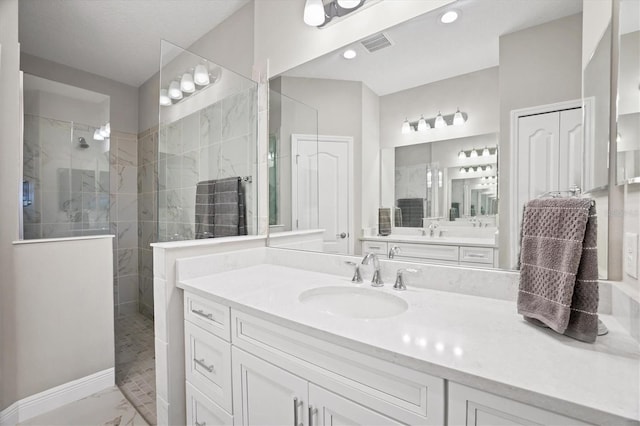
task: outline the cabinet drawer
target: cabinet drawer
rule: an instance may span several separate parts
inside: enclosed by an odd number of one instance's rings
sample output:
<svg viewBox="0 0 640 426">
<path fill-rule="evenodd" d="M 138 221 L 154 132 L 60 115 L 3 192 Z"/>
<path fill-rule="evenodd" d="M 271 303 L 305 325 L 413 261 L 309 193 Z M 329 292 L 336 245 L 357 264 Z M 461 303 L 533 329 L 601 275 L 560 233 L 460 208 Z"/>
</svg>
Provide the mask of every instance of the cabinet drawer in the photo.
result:
<svg viewBox="0 0 640 426">
<path fill-rule="evenodd" d="M 417 258 L 458 262 L 458 246 L 427 244 L 397 243 L 396 244 L 400 249 L 400 253 L 396 256 L 399 258 Z"/>
<path fill-rule="evenodd" d="M 493 264 L 494 258 L 494 252 L 493 248 L 483 247 L 468 247 L 460 246 L 460 262 L 468 262 L 484 264 Z"/>
<path fill-rule="evenodd" d="M 193 324 L 185 321 L 185 351 L 186 379 L 208 397 L 229 412 L 232 412 L 231 377 L 231 351 L 230 344 Z"/>
<path fill-rule="evenodd" d="M 386 258 L 388 254 L 387 246 L 387 242 L 367 241 L 363 241 L 362 253 L 364 254 L 373 253 L 377 254 L 382 255 Z"/>
<path fill-rule="evenodd" d="M 187 426 L 201 426 L 205 425 L 210 426 L 216 425 L 227 426 L 233 426 L 233 416 L 232 416 L 207 397 L 195 387 L 186 381 L 186 394 Z"/>
<path fill-rule="evenodd" d="M 193 323 L 225 340 L 230 342 L 230 308 L 225 306 L 190 293 L 185 293 L 184 298 L 185 307 L 184 310 L 185 319 Z"/>
<path fill-rule="evenodd" d="M 444 425 L 444 380 L 421 372 L 417 371 L 315 338 L 303 333 L 253 317 L 244 313 L 232 310 L 232 339 L 234 347 L 239 347 L 298 376 L 306 379 L 366 407 L 374 407 L 377 412 L 407 424 Z"/>
</svg>

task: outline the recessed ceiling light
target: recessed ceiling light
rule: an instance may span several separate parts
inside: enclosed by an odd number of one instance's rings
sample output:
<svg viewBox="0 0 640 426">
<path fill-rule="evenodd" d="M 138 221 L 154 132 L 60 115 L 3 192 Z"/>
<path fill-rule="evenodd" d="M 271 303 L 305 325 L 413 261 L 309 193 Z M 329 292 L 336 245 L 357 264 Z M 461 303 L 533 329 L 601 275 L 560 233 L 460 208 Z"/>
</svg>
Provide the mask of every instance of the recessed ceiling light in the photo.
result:
<svg viewBox="0 0 640 426">
<path fill-rule="evenodd" d="M 356 51 L 352 49 L 348 49 L 343 52 L 343 57 L 346 59 L 352 59 L 356 57 L 357 55 Z"/>
<path fill-rule="evenodd" d="M 445 24 L 447 24 L 452 23 L 458 19 L 459 15 L 460 15 L 458 11 L 454 10 L 449 10 L 440 16 L 440 21 Z"/>
</svg>

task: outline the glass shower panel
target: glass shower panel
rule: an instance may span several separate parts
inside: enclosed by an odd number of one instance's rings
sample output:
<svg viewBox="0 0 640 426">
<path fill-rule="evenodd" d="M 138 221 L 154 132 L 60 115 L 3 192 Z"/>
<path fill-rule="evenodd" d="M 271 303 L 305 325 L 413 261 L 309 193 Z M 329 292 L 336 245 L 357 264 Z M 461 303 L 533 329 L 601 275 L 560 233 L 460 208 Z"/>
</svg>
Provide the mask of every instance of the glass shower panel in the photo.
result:
<svg viewBox="0 0 640 426">
<path fill-rule="evenodd" d="M 269 140 L 268 163 L 269 187 L 269 217 L 270 233 L 299 230 L 319 229 L 318 194 L 318 119 L 317 110 L 296 100 L 286 96 L 274 90 L 269 91 Z M 273 81 L 271 85 L 277 87 L 279 81 Z"/>
<path fill-rule="evenodd" d="M 93 134 L 109 121 L 109 96 L 24 74 L 24 122 L 22 203 L 23 213 L 23 239 L 55 238 L 103 234 L 109 233 L 109 139 L 95 140 Z"/>
<path fill-rule="evenodd" d="M 158 150 L 158 241 L 169 241 L 237 235 L 251 235 L 257 232 L 257 83 L 166 41 L 162 41 L 161 48 L 159 135 Z"/>
</svg>

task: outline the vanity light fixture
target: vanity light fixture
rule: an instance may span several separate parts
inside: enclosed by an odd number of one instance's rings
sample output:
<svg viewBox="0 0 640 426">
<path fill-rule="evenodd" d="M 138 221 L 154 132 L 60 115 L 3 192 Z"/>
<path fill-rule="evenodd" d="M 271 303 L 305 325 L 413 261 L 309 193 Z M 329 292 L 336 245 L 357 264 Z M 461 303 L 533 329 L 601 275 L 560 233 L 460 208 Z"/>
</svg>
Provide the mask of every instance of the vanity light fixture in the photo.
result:
<svg viewBox="0 0 640 426">
<path fill-rule="evenodd" d="M 331 0 L 327 1 L 319 0 L 306 0 L 303 16 L 304 24 L 321 28 L 328 24 L 333 18 L 340 18 L 349 14 L 361 8 L 367 0 Z"/>
<path fill-rule="evenodd" d="M 438 114 L 435 119 L 435 124 L 434 126 L 436 129 L 443 128 L 447 127 L 447 124 L 439 110 Z"/>
<path fill-rule="evenodd" d="M 352 59 L 356 57 L 357 56 L 357 52 L 354 50 L 352 49 L 348 49 L 343 52 L 343 57 L 346 59 Z"/>
<path fill-rule="evenodd" d="M 449 24 L 454 22 L 458 19 L 460 14 L 457 10 L 449 10 L 441 15 L 440 18 L 440 22 L 445 24 Z"/>
<path fill-rule="evenodd" d="M 423 132 L 421 131 L 425 131 L 430 128 L 430 126 L 426 121 L 423 114 L 418 122 L 418 125 L 417 130 Z"/>
<path fill-rule="evenodd" d="M 411 126 L 408 120 L 409 119 L 405 119 L 402 126 L 402 134 L 409 134 L 411 131 Z"/>
<path fill-rule="evenodd" d="M 180 91 L 180 86 L 179 81 L 175 80 L 170 83 L 168 90 L 168 94 L 170 98 L 171 99 L 175 100 L 179 100 L 183 98 L 183 94 L 181 90 Z"/>
<path fill-rule="evenodd" d="M 460 125 L 464 124 L 466 120 L 465 119 L 459 109 L 459 107 L 453 117 L 453 125 L 457 126 Z"/>
<path fill-rule="evenodd" d="M 195 84 L 193 78 L 193 76 L 191 72 L 185 72 L 182 76 L 180 83 L 180 90 L 184 93 L 190 93 L 188 94 L 195 92 Z"/>
<path fill-rule="evenodd" d="M 162 89 L 160 90 L 160 94 L 159 101 L 161 106 L 168 106 L 172 104 L 170 97 L 169 97 L 167 89 Z"/>
<path fill-rule="evenodd" d="M 195 67 L 193 77 L 194 83 L 200 86 L 205 86 L 210 84 L 210 79 L 209 74 L 205 65 L 204 64 L 200 64 Z"/>
</svg>

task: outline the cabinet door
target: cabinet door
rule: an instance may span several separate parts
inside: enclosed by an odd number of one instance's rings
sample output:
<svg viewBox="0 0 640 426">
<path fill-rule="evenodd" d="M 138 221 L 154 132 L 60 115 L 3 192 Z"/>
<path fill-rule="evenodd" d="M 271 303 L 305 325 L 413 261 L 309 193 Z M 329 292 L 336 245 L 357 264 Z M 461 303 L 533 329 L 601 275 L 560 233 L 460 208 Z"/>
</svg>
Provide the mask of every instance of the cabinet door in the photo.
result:
<svg viewBox="0 0 640 426">
<path fill-rule="evenodd" d="M 402 424 L 388 417 L 375 412 L 370 409 L 328 391 L 313 384 L 309 384 L 309 413 L 310 417 L 309 426 L 315 426 L 319 425 L 324 426 L 358 425 L 375 426 L 401 425 Z"/>
<path fill-rule="evenodd" d="M 449 386 L 448 411 L 449 426 L 501 426 L 524 425 L 588 425 L 581 421 L 560 415 L 509 399 L 450 382 Z"/>
<path fill-rule="evenodd" d="M 306 424 L 307 407 L 306 403 L 308 391 L 306 381 L 271 364 L 234 347 L 232 351 L 233 377 L 233 394 L 235 413 L 235 425 L 277 426 Z"/>
</svg>

